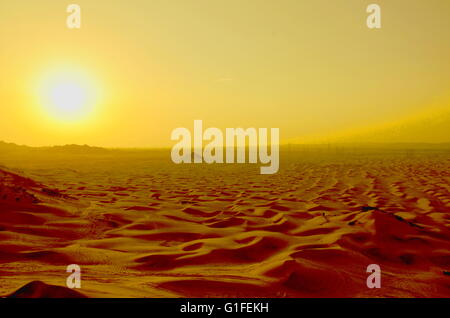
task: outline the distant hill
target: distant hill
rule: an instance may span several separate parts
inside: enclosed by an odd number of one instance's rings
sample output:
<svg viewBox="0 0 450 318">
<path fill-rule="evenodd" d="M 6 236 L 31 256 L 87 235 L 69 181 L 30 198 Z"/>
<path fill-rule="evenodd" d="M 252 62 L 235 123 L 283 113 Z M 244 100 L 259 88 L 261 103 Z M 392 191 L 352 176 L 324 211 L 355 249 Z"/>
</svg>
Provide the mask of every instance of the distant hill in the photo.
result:
<svg viewBox="0 0 450 318">
<path fill-rule="evenodd" d="M 0 151 L 4 152 L 7 151 L 15 151 L 24 150 L 28 150 L 31 148 L 26 146 L 14 144 L 15 143 L 9 143 L 2 141 L 0 141 Z"/>
<path fill-rule="evenodd" d="M 0 152 L 4 153 L 7 152 L 23 152 L 44 151 L 52 153 L 71 153 L 82 154 L 86 153 L 90 154 L 95 153 L 107 153 L 111 151 L 111 150 L 105 148 L 88 146 L 89 145 L 74 145 L 76 144 L 58 146 L 44 147 L 33 147 L 4 142 L 5 141 L 0 141 Z"/>
<path fill-rule="evenodd" d="M 103 153 L 110 152 L 110 150 L 105 148 L 97 147 L 86 145 L 81 145 L 72 144 L 68 145 L 58 146 L 48 147 L 44 147 L 42 148 L 51 152 L 66 153 Z"/>
</svg>

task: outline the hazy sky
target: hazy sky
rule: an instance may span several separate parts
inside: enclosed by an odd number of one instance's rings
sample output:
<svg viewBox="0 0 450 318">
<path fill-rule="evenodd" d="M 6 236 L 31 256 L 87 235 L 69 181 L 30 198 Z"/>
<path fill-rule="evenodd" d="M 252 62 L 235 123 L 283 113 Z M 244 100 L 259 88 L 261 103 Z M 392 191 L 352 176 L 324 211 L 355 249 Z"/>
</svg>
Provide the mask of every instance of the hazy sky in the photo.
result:
<svg viewBox="0 0 450 318">
<path fill-rule="evenodd" d="M 31 145 L 46 145 L 75 143 L 119 147 L 123 146 L 134 147 L 171 146 L 170 133 L 176 127 L 192 128 L 194 119 L 202 119 L 205 127 L 279 127 L 282 140 L 309 141 L 320 135 L 325 140 L 346 131 L 368 126 L 390 124 L 440 108 L 446 111 L 450 106 L 450 0 L 335 0 L 94 0 L 35 0 L 0 1 L 0 140 Z M 74 74 L 95 96 L 90 115 L 72 122 L 58 121 L 42 99 L 44 82 L 59 78 L 54 74 Z M 366 25 L 366 6 L 377 2 L 382 8 L 382 29 L 369 30 Z M 82 11 L 82 26 L 78 31 L 66 27 L 66 6 L 71 3 L 80 4 Z M 447 137 L 442 128 L 427 141 L 441 141 Z"/>
</svg>

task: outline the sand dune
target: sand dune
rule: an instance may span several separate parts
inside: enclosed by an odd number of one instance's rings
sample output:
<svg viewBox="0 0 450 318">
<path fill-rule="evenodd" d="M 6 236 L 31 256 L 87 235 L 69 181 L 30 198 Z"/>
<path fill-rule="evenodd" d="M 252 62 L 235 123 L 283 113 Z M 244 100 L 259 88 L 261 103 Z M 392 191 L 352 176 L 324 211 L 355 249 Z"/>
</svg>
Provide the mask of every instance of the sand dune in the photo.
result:
<svg viewBox="0 0 450 318">
<path fill-rule="evenodd" d="M 450 297 L 450 291 L 450 158 L 448 152 L 374 153 L 316 151 L 285 153 L 280 172 L 272 176 L 259 175 L 257 167 L 250 165 L 204 165 L 180 166 L 172 164 L 166 155 L 145 152 L 44 155 L 37 153 L 31 157 L 0 156 L 0 162 L 10 168 L 0 170 L 0 295 L 29 297 L 239 297 Z M 79 264 L 82 269 L 82 288 L 79 294 L 65 287 L 68 264 Z M 382 289 L 368 289 L 366 267 L 374 263 L 382 267 Z"/>
<path fill-rule="evenodd" d="M 39 281 L 33 281 L 22 287 L 13 293 L 7 296 L 10 298 L 86 298 L 84 295 L 72 289 L 65 287 L 50 285 L 44 283 Z"/>
</svg>

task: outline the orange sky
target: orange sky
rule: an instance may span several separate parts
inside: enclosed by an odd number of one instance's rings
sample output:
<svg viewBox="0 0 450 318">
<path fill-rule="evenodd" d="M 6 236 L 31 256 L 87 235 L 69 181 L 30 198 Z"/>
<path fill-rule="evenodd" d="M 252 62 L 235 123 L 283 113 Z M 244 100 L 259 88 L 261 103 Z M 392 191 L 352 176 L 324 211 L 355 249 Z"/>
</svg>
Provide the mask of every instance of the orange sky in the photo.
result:
<svg viewBox="0 0 450 318">
<path fill-rule="evenodd" d="M 376 130 L 378 126 L 384 129 L 377 141 L 390 141 L 384 126 L 398 123 L 408 127 L 409 119 L 440 111 L 447 113 L 450 108 L 450 0 L 347 1 L 257 0 L 240 1 L 236 0 L 133 0 L 133 4 L 118 0 L 74 1 L 82 7 L 82 26 L 79 31 L 66 28 L 66 3 L 56 0 L 24 1 L 0 1 L 0 99 L 1 103 L 0 140 L 31 145 L 46 145 L 75 143 L 115 147 L 155 147 L 171 145 L 170 132 L 177 127 L 192 128 L 194 119 L 202 119 L 205 126 L 224 127 L 278 127 L 282 141 L 320 142 L 369 127 Z M 90 111 L 71 120 L 62 119 L 44 96 L 48 89 L 51 93 L 65 77 L 83 85 Z M 366 25 L 366 8 L 369 3 L 379 3 L 382 9 L 382 30 L 369 30 Z M 425 141 L 448 141 L 449 132 L 440 125 Z M 419 140 L 422 135 L 413 123 L 400 139 L 407 141 Z"/>
</svg>

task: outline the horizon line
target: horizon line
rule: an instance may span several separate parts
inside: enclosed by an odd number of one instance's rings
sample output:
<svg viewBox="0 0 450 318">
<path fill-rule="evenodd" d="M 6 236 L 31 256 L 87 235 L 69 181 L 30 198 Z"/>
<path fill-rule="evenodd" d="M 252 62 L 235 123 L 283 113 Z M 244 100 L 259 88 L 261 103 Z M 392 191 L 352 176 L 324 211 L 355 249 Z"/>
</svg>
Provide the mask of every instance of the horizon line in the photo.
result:
<svg viewBox="0 0 450 318">
<path fill-rule="evenodd" d="M 326 146 L 328 147 L 333 145 L 338 146 L 378 146 L 387 145 L 391 146 L 398 145 L 398 146 L 405 145 L 418 145 L 441 146 L 450 146 L 450 140 L 445 142 L 416 142 L 412 141 L 390 142 L 389 141 L 383 142 L 360 141 L 356 142 L 323 142 L 291 143 L 280 143 L 279 146 L 282 147 L 311 146 Z M 100 146 L 89 144 L 59 144 L 51 145 L 33 146 L 0 140 L 0 144 L 4 144 L 12 146 L 38 149 L 41 148 L 55 148 L 72 147 L 82 147 L 109 150 L 159 150 L 172 149 L 174 146 L 136 146 L 132 147 L 122 146 Z M 245 148 L 249 147 L 247 144 Z"/>
</svg>

